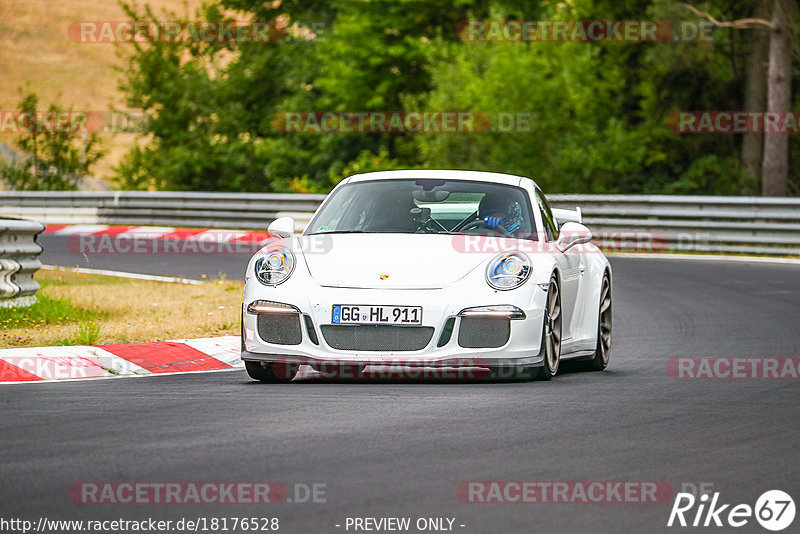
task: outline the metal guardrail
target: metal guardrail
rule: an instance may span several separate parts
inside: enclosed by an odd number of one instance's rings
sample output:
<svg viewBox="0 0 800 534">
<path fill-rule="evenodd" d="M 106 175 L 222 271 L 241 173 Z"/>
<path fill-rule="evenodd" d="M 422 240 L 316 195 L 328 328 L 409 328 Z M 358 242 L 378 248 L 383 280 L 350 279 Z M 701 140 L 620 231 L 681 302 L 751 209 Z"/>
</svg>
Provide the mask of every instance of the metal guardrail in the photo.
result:
<svg viewBox="0 0 800 534">
<path fill-rule="evenodd" d="M 567 208 L 581 207 L 584 222 L 594 233 L 598 242 L 606 248 L 624 250 L 671 250 L 756 254 L 800 255 L 800 198 L 722 197 L 648 195 L 549 195 L 554 207 Z M 294 216 L 302 229 L 325 195 L 245 193 L 152 192 L 0 192 L 0 216 L 30 217 L 51 224 L 157 225 L 164 226 L 264 230 L 271 220 L 285 215 Z"/>
<path fill-rule="evenodd" d="M 33 278 L 34 272 L 42 266 L 38 258 L 42 251 L 42 247 L 36 242 L 36 236 L 44 230 L 45 225 L 36 221 L 9 219 L 0 219 L 0 307 L 11 307 L 28 306 L 36 302 L 35 294 L 41 286 Z"/>
<path fill-rule="evenodd" d="M 264 230 L 269 221 L 284 215 L 294 216 L 302 221 L 319 206 L 326 195 L 246 193 L 152 192 L 32 192 L 0 191 L 0 216 L 34 217 L 48 224 L 158 225 L 162 226 Z"/>
<path fill-rule="evenodd" d="M 549 197 L 556 207 L 582 207 L 583 221 L 593 232 L 604 248 L 617 248 L 624 250 L 669 250 L 720 253 L 787 255 L 800 255 L 800 198 L 782 198 L 645 195 L 554 195 Z"/>
</svg>

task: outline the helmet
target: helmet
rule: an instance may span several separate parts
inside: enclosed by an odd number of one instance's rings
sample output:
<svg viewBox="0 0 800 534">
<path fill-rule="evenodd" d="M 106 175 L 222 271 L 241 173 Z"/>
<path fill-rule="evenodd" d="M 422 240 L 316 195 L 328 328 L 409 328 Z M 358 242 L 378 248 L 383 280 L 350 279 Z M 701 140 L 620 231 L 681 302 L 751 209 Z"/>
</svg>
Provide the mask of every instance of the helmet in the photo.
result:
<svg viewBox="0 0 800 534">
<path fill-rule="evenodd" d="M 506 232 L 512 232 L 516 230 L 521 226 L 523 218 L 522 213 L 522 209 L 519 203 L 508 196 L 504 195 L 490 193 L 483 197 L 479 205 L 478 212 L 479 219 L 487 222 L 490 228 L 502 227 Z"/>
</svg>

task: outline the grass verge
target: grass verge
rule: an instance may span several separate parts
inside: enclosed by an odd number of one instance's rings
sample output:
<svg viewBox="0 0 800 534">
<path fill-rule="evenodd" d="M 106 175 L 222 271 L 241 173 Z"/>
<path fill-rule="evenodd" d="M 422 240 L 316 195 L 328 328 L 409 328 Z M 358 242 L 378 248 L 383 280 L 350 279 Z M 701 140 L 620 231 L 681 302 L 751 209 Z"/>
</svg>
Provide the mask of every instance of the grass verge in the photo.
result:
<svg viewBox="0 0 800 534">
<path fill-rule="evenodd" d="M 108 276 L 41 270 L 35 277 L 43 286 L 37 295 L 39 302 L 28 308 L 0 309 L 0 348 L 63 345 L 80 345 L 141 342 L 238 334 L 243 284 L 239 282 L 213 281 L 200 285 L 190 285 L 129 279 Z"/>
</svg>

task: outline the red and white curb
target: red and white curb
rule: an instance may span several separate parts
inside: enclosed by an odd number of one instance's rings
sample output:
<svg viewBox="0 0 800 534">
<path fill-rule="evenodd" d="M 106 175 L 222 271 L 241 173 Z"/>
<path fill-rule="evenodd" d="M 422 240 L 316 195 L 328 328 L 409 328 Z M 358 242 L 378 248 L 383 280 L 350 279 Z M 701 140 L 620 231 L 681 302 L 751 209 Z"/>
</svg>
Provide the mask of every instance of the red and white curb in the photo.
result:
<svg viewBox="0 0 800 534">
<path fill-rule="evenodd" d="M 187 373 L 217 371 L 242 368 L 240 336 L 221 337 L 142 343 L 87 346 L 66 346 L 6 349 L 0 350 L 0 383 L 11 383 L 74 380 L 156 375 L 170 373 Z"/>
</svg>

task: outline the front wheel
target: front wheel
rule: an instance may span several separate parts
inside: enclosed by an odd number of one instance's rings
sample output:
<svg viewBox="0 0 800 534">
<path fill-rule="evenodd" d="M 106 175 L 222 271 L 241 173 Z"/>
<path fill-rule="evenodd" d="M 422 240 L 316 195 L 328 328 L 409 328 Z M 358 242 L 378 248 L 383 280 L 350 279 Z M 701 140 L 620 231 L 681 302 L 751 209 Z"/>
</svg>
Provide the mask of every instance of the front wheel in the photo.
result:
<svg viewBox="0 0 800 534">
<path fill-rule="evenodd" d="M 252 361 L 245 361 L 245 366 L 248 374 L 252 379 L 267 383 L 282 383 L 289 382 L 297 375 L 297 366 L 292 364 L 276 363 Z"/>
<path fill-rule="evenodd" d="M 538 378 L 542 380 L 549 381 L 557 374 L 560 363 L 561 340 L 562 334 L 562 322 L 560 292 L 555 273 L 551 278 L 548 289 L 547 304 L 545 311 L 543 340 L 544 352 L 544 357 L 543 366 L 540 368 Z"/>
<path fill-rule="evenodd" d="M 595 353 L 590 360 L 586 361 L 586 369 L 592 371 L 599 371 L 605 369 L 609 363 L 611 344 L 612 318 L 612 306 L 610 278 L 606 272 L 603 278 L 601 289 L 601 294 L 598 321 L 598 326 L 597 341 Z"/>
</svg>

